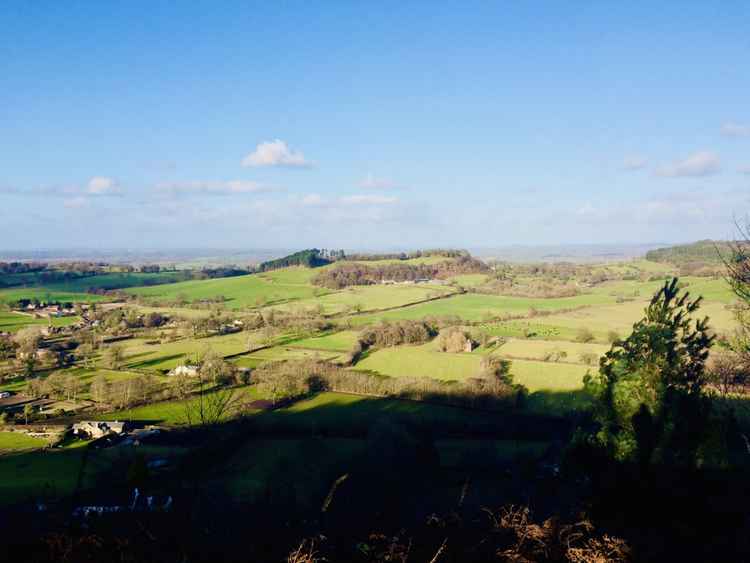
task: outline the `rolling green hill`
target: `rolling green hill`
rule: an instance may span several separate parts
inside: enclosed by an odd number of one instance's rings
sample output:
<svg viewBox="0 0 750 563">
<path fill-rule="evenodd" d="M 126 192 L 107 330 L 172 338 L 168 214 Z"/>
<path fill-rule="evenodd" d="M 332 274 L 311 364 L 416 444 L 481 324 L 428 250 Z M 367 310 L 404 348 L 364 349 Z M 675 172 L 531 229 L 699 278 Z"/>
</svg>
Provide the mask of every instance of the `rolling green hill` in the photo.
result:
<svg viewBox="0 0 750 563">
<path fill-rule="evenodd" d="M 719 265 L 723 264 L 722 255 L 729 255 L 730 251 L 728 243 L 724 241 L 702 240 L 695 243 L 671 246 L 652 250 L 646 253 L 646 259 L 653 262 L 674 264 L 679 265 L 695 262 L 701 262 L 713 265 Z"/>
</svg>

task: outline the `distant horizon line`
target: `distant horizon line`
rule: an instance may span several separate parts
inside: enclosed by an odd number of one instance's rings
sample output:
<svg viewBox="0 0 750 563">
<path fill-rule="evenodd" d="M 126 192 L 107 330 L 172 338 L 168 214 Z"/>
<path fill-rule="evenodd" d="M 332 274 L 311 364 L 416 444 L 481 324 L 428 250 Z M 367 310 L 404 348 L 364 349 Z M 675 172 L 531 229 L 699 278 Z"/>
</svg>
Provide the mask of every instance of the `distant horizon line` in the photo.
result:
<svg viewBox="0 0 750 563">
<path fill-rule="evenodd" d="M 491 245 L 438 245 L 353 247 L 349 248 L 340 246 L 314 245 L 261 247 L 210 246 L 204 247 L 195 246 L 173 247 L 124 247 L 116 246 L 100 248 L 81 246 L 40 247 L 26 248 L 0 248 L 0 254 L 70 252 L 110 253 L 115 252 L 131 253 L 142 252 L 160 253 L 171 252 L 207 252 L 216 251 L 241 253 L 256 252 L 294 251 L 302 249 L 312 248 L 337 250 L 342 249 L 346 252 L 369 252 L 373 253 L 388 252 L 405 252 L 439 250 L 461 250 L 465 249 L 488 250 L 518 248 L 538 249 L 543 248 L 559 248 L 634 247 L 667 246 L 696 243 L 704 241 L 723 242 L 729 239 L 692 239 L 679 241 L 629 242 L 607 242 L 585 243 L 578 242 L 566 243 L 514 243 Z"/>
</svg>

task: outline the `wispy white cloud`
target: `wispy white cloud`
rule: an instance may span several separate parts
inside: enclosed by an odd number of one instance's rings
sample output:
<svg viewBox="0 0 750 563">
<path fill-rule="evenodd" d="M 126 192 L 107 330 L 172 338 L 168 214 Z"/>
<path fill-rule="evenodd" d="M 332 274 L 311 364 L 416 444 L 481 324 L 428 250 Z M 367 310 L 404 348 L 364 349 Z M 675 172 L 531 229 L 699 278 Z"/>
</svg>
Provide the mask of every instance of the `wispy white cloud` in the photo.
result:
<svg viewBox="0 0 750 563">
<path fill-rule="evenodd" d="M 384 190 L 395 189 L 399 187 L 395 182 L 389 179 L 376 177 L 369 173 L 359 184 L 359 187 L 363 189 L 374 190 Z"/>
<path fill-rule="evenodd" d="M 644 168 L 648 165 L 648 160 L 646 157 L 638 155 L 629 155 L 624 158 L 623 163 L 623 170 L 633 171 L 640 170 Z"/>
<path fill-rule="evenodd" d="M 724 136 L 731 137 L 750 137 L 750 125 L 746 124 L 742 124 L 734 122 L 727 122 L 722 125 L 721 132 Z"/>
<path fill-rule="evenodd" d="M 27 187 L 23 188 L 16 186 L 0 186 L 0 193 L 25 197 L 58 197 L 65 198 L 67 202 L 74 202 L 65 206 L 69 207 L 81 207 L 84 200 L 101 196 L 122 196 L 120 184 L 112 178 L 103 176 L 93 176 L 85 184 L 69 185 L 54 185 Z"/>
<path fill-rule="evenodd" d="M 120 191 L 118 183 L 113 178 L 101 176 L 95 176 L 88 181 L 85 192 L 91 195 L 109 195 L 117 193 Z"/>
<path fill-rule="evenodd" d="M 262 142 L 256 146 L 255 150 L 244 157 L 242 161 L 242 166 L 247 167 L 264 167 L 275 166 L 305 168 L 310 167 L 314 164 L 307 159 L 302 152 L 293 150 L 283 141 L 279 139 Z"/>
<path fill-rule="evenodd" d="M 663 165 L 656 169 L 655 174 L 662 177 L 674 178 L 683 177 L 703 177 L 713 175 L 720 171 L 720 162 L 719 158 L 715 153 L 708 151 L 699 151 L 687 157 L 687 158 Z"/>
<path fill-rule="evenodd" d="M 747 166 L 741 166 L 738 170 L 741 174 L 748 175 L 750 175 L 750 165 L 745 165 Z"/>
<path fill-rule="evenodd" d="M 80 208 L 85 207 L 90 204 L 90 199 L 86 197 L 80 196 L 69 198 L 63 201 L 63 207 L 70 209 L 76 209 Z"/>
<path fill-rule="evenodd" d="M 300 200 L 302 205 L 309 206 L 318 206 L 323 204 L 324 202 L 323 198 L 318 194 L 310 194 L 305 196 Z"/>
<path fill-rule="evenodd" d="M 339 201 L 344 204 L 349 205 L 387 205 L 397 203 L 399 198 L 392 196 L 369 195 L 353 195 L 341 197 Z"/>
<path fill-rule="evenodd" d="M 615 231 L 626 230 L 634 225 L 656 232 L 667 232 L 678 233 L 687 223 L 694 228 L 711 224 L 716 225 L 726 225 L 727 229 L 731 228 L 732 217 L 750 203 L 750 198 L 744 190 L 724 190 L 719 193 L 713 190 L 697 189 L 662 194 L 652 197 L 634 201 L 614 203 L 605 199 L 595 204 L 587 202 L 571 210 L 567 213 L 561 212 L 556 221 L 570 224 L 574 222 L 580 227 L 587 225 L 603 228 L 610 228 Z"/>
<path fill-rule="evenodd" d="M 160 183 L 155 186 L 160 191 L 174 195 L 183 194 L 226 195 L 261 193 L 275 191 L 275 189 L 258 183 L 258 182 L 246 180 L 232 180 L 228 181 L 192 181 Z"/>
</svg>

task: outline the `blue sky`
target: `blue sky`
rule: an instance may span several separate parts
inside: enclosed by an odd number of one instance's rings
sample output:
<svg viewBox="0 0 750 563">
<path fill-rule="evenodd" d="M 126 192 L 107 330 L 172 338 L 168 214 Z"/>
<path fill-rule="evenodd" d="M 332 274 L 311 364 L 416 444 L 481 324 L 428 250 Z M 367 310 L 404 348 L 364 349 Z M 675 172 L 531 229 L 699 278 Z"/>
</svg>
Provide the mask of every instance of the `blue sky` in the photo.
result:
<svg viewBox="0 0 750 563">
<path fill-rule="evenodd" d="M 668 242 L 730 236 L 732 218 L 750 211 L 750 10 L 747 2 L 183 2 L 10 2 L 0 6 L 0 248 L 82 247 L 341 247 L 496 246 L 510 244 Z"/>
</svg>

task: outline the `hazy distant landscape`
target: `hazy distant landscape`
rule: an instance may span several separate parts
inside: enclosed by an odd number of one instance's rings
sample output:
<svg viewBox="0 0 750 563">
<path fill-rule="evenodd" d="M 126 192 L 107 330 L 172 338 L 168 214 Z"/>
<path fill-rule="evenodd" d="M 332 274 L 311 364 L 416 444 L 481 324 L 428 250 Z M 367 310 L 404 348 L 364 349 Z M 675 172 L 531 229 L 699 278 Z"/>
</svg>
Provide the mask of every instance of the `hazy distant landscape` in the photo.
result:
<svg viewBox="0 0 750 563">
<path fill-rule="evenodd" d="M 72 249 L 24 250 L 0 249 L 0 260 L 5 261 L 21 260 L 26 261 L 41 260 L 51 262 L 63 262 L 72 260 L 101 261 L 112 263 L 134 264 L 153 263 L 163 265 L 178 265 L 182 267 L 196 267 L 226 265 L 231 264 L 247 266 L 290 254 L 293 250 L 281 248 L 250 251 L 235 249 L 180 249 L 174 250 Z M 642 257 L 650 250 L 667 246 L 660 243 L 651 244 L 587 245 L 511 246 L 472 248 L 466 250 L 481 258 L 520 262 L 539 261 L 592 261 L 623 260 Z M 369 249 L 357 248 L 345 248 L 347 253 L 377 253 L 408 252 L 418 249 L 386 248 Z"/>
</svg>

